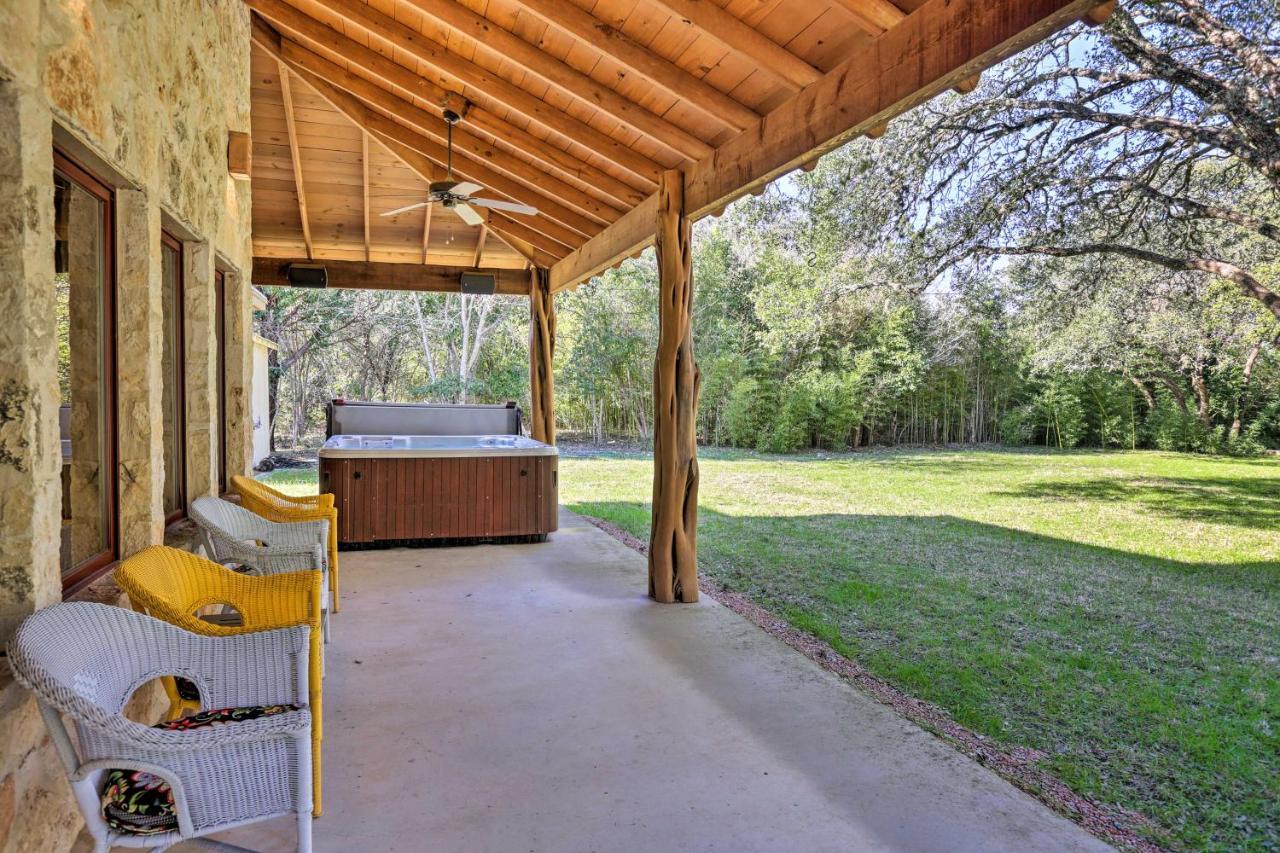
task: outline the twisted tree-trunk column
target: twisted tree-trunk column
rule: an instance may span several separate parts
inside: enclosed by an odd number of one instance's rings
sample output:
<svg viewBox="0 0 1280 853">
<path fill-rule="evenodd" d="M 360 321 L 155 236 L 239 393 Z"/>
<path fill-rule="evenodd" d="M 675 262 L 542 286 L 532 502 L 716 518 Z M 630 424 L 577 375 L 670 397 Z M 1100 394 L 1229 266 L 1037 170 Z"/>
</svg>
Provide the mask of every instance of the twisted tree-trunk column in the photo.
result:
<svg viewBox="0 0 1280 853">
<path fill-rule="evenodd" d="M 675 170 L 664 172 L 660 180 L 656 245 L 659 277 L 659 338 L 654 374 L 654 476 L 649 564 L 650 596 L 660 602 L 695 602 L 698 598 L 696 537 L 698 473 L 696 446 L 696 418 L 701 375 L 694 360 L 691 324 L 693 293 L 690 223 L 684 210 L 684 175 Z"/>
<path fill-rule="evenodd" d="M 553 362 L 555 344 L 556 322 L 553 298 L 549 285 L 549 278 L 547 269 L 532 267 L 531 272 L 530 350 L 531 435 L 536 440 L 552 445 L 556 443 Z"/>
</svg>

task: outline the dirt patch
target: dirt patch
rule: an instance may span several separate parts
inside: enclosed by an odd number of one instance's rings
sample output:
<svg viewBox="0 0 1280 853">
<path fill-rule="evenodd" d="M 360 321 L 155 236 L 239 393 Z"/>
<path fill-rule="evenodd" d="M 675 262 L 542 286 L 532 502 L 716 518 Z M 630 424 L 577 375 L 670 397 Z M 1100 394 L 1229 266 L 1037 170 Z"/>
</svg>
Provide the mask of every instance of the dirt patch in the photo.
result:
<svg viewBox="0 0 1280 853">
<path fill-rule="evenodd" d="M 1154 853 L 1167 849 L 1147 838 L 1151 833 L 1164 834 L 1150 820 L 1135 812 L 1094 802 L 1075 793 L 1066 784 L 1037 766 L 1045 754 L 1029 747 L 1004 748 L 956 723 L 943 709 L 911 697 L 876 676 L 814 636 L 801 631 L 739 593 L 723 589 L 704 575 L 699 576 L 700 587 L 706 594 L 833 673 L 854 684 L 921 727 L 937 735 L 964 754 L 992 770 L 1101 839 L 1123 849 Z M 584 515 L 587 521 L 634 550 L 646 555 L 649 544 L 610 522 Z"/>
</svg>

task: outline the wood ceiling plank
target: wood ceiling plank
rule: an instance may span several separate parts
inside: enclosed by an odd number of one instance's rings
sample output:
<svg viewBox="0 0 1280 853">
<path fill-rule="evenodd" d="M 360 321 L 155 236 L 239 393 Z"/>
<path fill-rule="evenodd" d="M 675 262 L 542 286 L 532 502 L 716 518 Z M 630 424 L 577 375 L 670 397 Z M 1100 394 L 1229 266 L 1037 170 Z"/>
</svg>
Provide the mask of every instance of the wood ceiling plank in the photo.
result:
<svg viewBox="0 0 1280 853">
<path fill-rule="evenodd" d="M 443 119 L 335 64 L 291 40 L 282 39 L 281 52 L 287 62 L 304 67 L 329 82 L 414 128 L 442 141 L 446 138 Z M 455 128 L 454 135 L 455 148 L 480 162 L 485 163 L 514 178 L 543 186 L 564 196 L 583 192 L 580 187 L 560 184 L 556 177 L 460 128 Z M 645 194 L 602 172 L 591 176 L 597 178 L 596 185 L 616 214 L 640 201 Z"/>
<path fill-rule="evenodd" d="M 821 72 L 710 0 L 654 0 L 678 16 L 682 21 L 706 34 L 725 47 L 753 61 L 767 74 L 796 91 L 820 79 Z"/>
<path fill-rule="evenodd" d="M 436 68 L 423 58 L 440 52 L 413 45 L 408 49 L 402 45 L 412 33 L 397 28 L 384 39 L 385 45 L 376 45 L 369 31 L 326 10 L 330 18 L 338 19 L 340 30 L 313 18 L 281 0 L 246 0 L 247 5 L 272 23 L 333 54 L 434 104 L 444 104 L 461 114 L 467 114 L 467 100 L 456 92 L 463 87 L 445 72 L 435 75 Z M 475 82 L 489 83 L 493 96 L 481 92 L 480 98 L 498 106 L 499 113 L 486 109 L 499 120 L 512 113 L 582 148 L 656 186 L 662 166 L 598 129 L 565 115 L 548 104 L 491 74 L 474 75 Z M 360 44 L 358 36 L 371 44 Z M 474 86 L 475 90 L 484 91 L 484 86 Z M 408 66 L 420 68 L 416 74 Z"/>
<path fill-rule="evenodd" d="M 453 0 L 408 0 L 426 14 L 452 30 L 465 36 L 484 49 L 504 58 L 586 104 L 604 111 L 618 121 L 655 141 L 667 146 L 671 151 L 690 161 L 700 159 L 711 153 L 711 148 L 703 141 L 621 96 L 618 92 L 563 62 L 553 58 L 542 49 L 459 5 Z"/>
<path fill-rule="evenodd" d="M 529 10 L 547 22 L 611 57 L 645 78 L 729 128 L 741 131 L 756 125 L 761 118 L 747 107 L 676 65 L 635 42 L 614 27 L 596 19 L 572 3 L 564 0 L 518 0 Z"/>
<path fill-rule="evenodd" d="M 904 12 L 888 0 L 836 0 L 837 4 L 848 12 L 857 24 L 865 29 L 869 34 L 878 35 L 894 27 L 907 16 Z"/>
<path fill-rule="evenodd" d="M 289 68 L 296 73 L 358 127 L 372 133 L 412 169 L 429 181 L 439 179 L 442 173 L 440 166 L 446 159 L 444 147 L 374 111 L 357 98 L 327 82 L 301 65 L 289 64 Z M 543 193 L 528 189 L 480 163 L 470 162 L 456 165 L 456 170 L 461 176 L 480 183 L 491 190 L 510 199 L 535 203 L 549 221 L 536 223 L 534 227 L 561 241 L 563 231 L 554 227 L 557 223 L 587 237 L 598 233 L 602 226 L 581 214 L 566 207 Z M 281 43 L 273 42 L 270 34 L 255 29 L 253 39 L 265 50 L 272 52 L 286 62 Z M 576 245 L 582 238 L 577 238 L 567 245 Z"/>
</svg>

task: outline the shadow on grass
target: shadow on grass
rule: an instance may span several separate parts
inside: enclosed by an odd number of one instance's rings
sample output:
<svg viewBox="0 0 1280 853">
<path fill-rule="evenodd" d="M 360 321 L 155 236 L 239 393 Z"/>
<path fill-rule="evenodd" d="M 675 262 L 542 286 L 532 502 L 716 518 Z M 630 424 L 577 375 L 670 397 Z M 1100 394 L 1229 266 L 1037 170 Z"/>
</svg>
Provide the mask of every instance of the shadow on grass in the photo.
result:
<svg viewBox="0 0 1280 853">
<path fill-rule="evenodd" d="M 1085 796 L 1135 809 L 1174 831 L 1190 847 L 1242 848 L 1280 841 L 1280 805 L 1266 793 L 1280 771 L 1274 716 L 1280 703 L 1280 563 L 1186 562 L 1124 552 L 947 516 L 870 516 L 864 515 L 730 516 L 705 506 L 699 510 L 700 569 L 723 585 L 751 598 L 908 693 L 944 707 L 963 725 L 1005 744 L 1027 745 L 1043 752 L 1042 764 Z M 646 540 L 650 507 L 644 502 L 569 503 L 573 511 L 608 520 Z M 1248 488 L 1232 481 L 1213 488 Z"/>
<path fill-rule="evenodd" d="M 1122 503 L 1140 506 L 1147 511 L 1177 519 L 1222 524 L 1255 529 L 1280 529 L 1280 478 L 1247 477 L 1241 478 L 1207 477 L 1198 476 L 1193 478 L 1168 477 L 1043 481 L 1026 484 L 1018 489 L 995 493 L 1001 496 L 1042 500 L 1085 500 L 1103 503 Z"/>
</svg>

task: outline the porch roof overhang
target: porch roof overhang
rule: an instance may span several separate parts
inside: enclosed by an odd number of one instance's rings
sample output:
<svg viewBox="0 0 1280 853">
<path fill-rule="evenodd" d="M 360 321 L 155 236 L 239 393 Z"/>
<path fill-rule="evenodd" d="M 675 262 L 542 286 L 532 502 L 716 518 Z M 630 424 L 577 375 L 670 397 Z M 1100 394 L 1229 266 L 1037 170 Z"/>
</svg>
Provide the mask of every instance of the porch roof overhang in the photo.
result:
<svg viewBox="0 0 1280 853">
<path fill-rule="evenodd" d="M 283 258 L 344 263 L 335 284 L 386 281 L 387 288 L 453 290 L 460 270 L 484 267 L 496 272 L 502 292 L 528 294 L 527 267 L 547 268 L 552 292 L 571 288 L 651 245 L 658 223 L 658 177 L 669 168 L 683 171 L 688 217 L 698 219 L 860 135 L 876 135 L 889 120 L 948 88 L 965 89 L 987 67 L 1082 17 L 1102 20 L 1114 4 L 1087 0 L 550 0 L 245 0 L 254 13 L 252 70 L 254 282 L 277 285 Z M 477 195 L 534 205 L 538 216 L 485 211 L 482 225 L 468 226 L 440 204 L 385 218 L 380 213 L 425 199 L 427 183 L 445 176 L 446 108 L 463 116 L 454 134 L 454 174 L 485 186 Z"/>
</svg>

